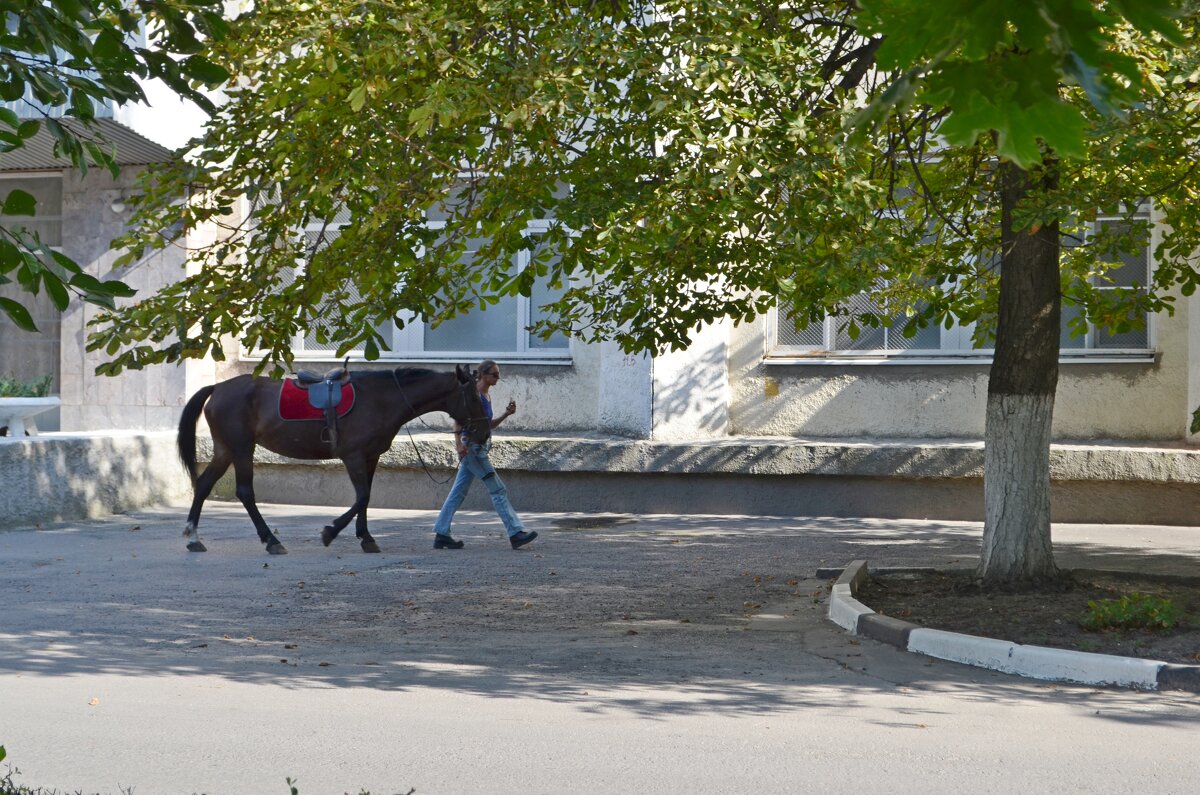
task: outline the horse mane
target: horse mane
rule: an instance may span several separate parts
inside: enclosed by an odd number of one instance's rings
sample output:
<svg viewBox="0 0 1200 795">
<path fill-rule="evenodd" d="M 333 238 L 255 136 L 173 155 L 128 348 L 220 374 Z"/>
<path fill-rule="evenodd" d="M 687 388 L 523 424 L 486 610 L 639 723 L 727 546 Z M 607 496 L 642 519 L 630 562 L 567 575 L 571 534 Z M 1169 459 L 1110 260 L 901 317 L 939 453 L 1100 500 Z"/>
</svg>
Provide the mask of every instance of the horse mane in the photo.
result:
<svg viewBox="0 0 1200 795">
<path fill-rule="evenodd" d="M 382 370 L 354 371 L 355 377 L 381 378 L 394 379 L 401 381 L 406 381 L 431 375 L 439 375 L 445 373 L 430 368 L 408 367 L 399 367 L 394 369 Z"/>
<path fill-rule="evenodd" d="M 401 368 L 397 368 L 393 371 L 396 378 L 402 380 L 406 380 L 429 375 L 442 374 L 438 371 L 428 368 L 405 367 Z"/>
</svg>

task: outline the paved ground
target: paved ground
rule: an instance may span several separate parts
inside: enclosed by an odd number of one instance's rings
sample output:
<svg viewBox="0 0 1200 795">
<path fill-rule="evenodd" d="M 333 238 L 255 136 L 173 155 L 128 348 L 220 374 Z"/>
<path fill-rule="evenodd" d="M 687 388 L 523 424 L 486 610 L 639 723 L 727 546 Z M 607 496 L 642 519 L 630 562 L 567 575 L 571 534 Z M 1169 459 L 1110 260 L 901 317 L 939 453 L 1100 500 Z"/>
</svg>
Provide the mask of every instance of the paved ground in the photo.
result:
<svg viewBox="0 0 1200 795">
<path fill-rule="evenodd" d="M 0 738 L 23 783 L 76 792 L 287 794 L 290 776 L 304 795 L 408 792 L 788 792 L 885 786 L 892 791 L 1194 792 L 1200 709 L 1194 694 L 1132 692 L 1039 683 L 923 658 L 846 634 L 825 619 L 827 593 L 815 570 L 863 557 L 878 565 L 968 565 L 978 555 L 978 524 L 811 518 L 638 516 L 612 527 L 561 528 L 562 513 L 526 517 L 543 537 L 520 553 L 509 549 L 493 516 L 463 513 L 454 531 L 468 546 L 457 552 L 432 550 L 430 512 L 374 511 L 372 527 L 385 553 L 364 556 L 350 534 L 323 548 L 317 532 L 334 511 L 295 506 L 263 506 L 291 554 L 266 556 L 238 505 L 212 504 L 201 526 L 208 554 L 186 553 L 179 507 L 33 530 L 0 532 Z M 1056 553 L 1061 566 L 1140 567 L 1194 573 L 1200 563 L 1200 528 L 1056 526 Z"/>
</svg>

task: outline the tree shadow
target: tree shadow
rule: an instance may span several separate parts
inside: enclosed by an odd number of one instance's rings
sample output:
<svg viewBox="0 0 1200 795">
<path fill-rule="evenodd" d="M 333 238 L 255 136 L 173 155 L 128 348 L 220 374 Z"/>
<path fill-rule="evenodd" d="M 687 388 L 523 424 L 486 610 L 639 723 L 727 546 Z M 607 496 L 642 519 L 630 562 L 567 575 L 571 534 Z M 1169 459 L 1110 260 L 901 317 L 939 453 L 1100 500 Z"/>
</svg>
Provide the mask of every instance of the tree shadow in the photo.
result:
<svg viewBox="0 0 1200 795">
<path fill-rule="evenodd" d="M 543 537 L 519 553 L 507 548 L 498 519 L 483 513 L 460 514 L 455 533 L 468 544 L 461 553 L 432 550 L 429 512 L 378 511 L 374 517 L 383 555 L 363 555 L 352 537 L 322 548 L 317 531 L 328 518 L 310 507 L 267 505 L 263 510 L 282 530 L 290 555 L 272 558 L 263 552 L 239 505 L 213 505 L 202 526 L 210 553 L 186 553 L 180 536 L 182 509 L 162 509 L 42 530 L 0 533 L 6 576 L 0 583 L 6 618 L 0 631 L 0 672 L 29 676 L 209 677 L 289 688 L 367 688 L 392 692 L 429 688 L 496 698 L 533 698 L 572 705 L 588 714 L 628 713 L 651 720 L 684 715 L 764 715 L 817 706 L 852 710 L 880 692 L 900 698 L 899 714 L 915 719 L 932 714 L 920 695 L 933 689 L 967 699 L 1025 699 L 1047 693 L 1100 710 L 1132 697 L 1126 692 L 1033 683 L 999 674 L 939 663 L 846 635 L 826 620 L 828 586 L 816 570 L 860 559 L 900 566 L 970 566 L 979 556 L 978 524 L 831 518 L 638 515 L 616 526 L 561 530 L 553 524 L 568 514 L 539 514 L 528 519 Z M 1200 554 L 1177 528 L 1144 528 L 1141 535 L 1162 531 L 1166 554 L 1123 543 L 1117 534 L 1067 525 L 1057 551 L 1062 561 L 1086 561 L 1091 568 L 1196 568 Z M 1120 719 L 1165 723 L 1195 721 L 1194 711 L 1179 707 Z M 761 631 L 774 617 L 783 630 Z"/>
</svg>

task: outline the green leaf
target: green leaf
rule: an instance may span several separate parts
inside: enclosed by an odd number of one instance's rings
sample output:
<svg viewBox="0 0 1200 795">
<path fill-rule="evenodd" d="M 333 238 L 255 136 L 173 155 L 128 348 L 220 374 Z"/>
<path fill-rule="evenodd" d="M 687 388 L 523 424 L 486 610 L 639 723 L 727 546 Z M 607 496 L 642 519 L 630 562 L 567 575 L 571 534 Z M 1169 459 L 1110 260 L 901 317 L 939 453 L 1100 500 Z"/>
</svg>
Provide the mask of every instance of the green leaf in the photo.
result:
<svg viewBox="0 0 1200 795">
<path fill-rule="evenodd" d="M 21 251 L 17 245 L 6 239 L 0 239 L 0 274 L 6 274 L 22 264 L 23 260 Z"/>
<path fill-rule="evenodd" d="M 43 284 L 54 305 L 59 312 L 63 311 L 68 307 L 70 299 L 70 295 L 68 290 L 58 278 L 51 274 L 43 274 Z"/>
<path fill-rule="evenodd" d="M 0 83 L 0 101 L 11 102 L 19 100 L 24 96 L 26 85 L 24 80 L 20 74 L 14 71 L 10 73 L 7 80 Z"/>
<path fill-rule="evenodd" d="M 1145 34 L 1156 33 L 1161 35 L 1170 43 L 1176 47 L 1185 48 L 1193 45 L 1186 38 L 1173 18 L 1179 13 L 1175 3 L 1170 0 L 1112 0 L 1113 7 L 1132 24 Z"/>
<path fill-rule="evenodd" d="M 35 216 L 37 202 L 32 194 L 20 189 L 14 189 L 7 196 L 0 211 L 5 215 L 14 216 Z"/>
<path fill-rule="evenodd" d="M 101 281 L 86 273 L 79 273 L 71 278 L 69 285 L 85 291 L 90 296 L 107 298 L 118 297 L 131 297 L 137 294 L 137 290 L 120 281 L 115 280 Z M 111 301 L 105 304 L 111 306 Z"/>
<path fill-rule="evenodd" d="M 20 329 L 31 332 L 36 332 L 38 329 L 27 309 L 22 305 L 12 299 L 0 296 L 0 310 L 4 311 L 12 322 Z"/>
<path fill-rule="evenodd" d="M 228 81 L 230 76 L 226 69 L 199 55 L 192 55 L 183 62 L 183 72 L 189 77 L 209 87 L 216 87 Z"/>
</svg>

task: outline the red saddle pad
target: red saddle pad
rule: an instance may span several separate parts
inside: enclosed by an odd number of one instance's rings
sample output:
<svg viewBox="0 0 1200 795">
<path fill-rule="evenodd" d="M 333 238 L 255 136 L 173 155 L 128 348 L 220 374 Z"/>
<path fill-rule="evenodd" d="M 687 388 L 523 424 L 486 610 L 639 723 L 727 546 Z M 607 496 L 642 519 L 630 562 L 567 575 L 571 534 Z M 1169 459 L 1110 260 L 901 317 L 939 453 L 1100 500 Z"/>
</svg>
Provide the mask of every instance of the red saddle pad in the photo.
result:
<svg viewBox="0 0 1200 795">
<path fill-rule="evenodd" d="M 324 419 L 324 411 L 313 407 L 309 402 L 307 391 L 299 388 L 296 384 L 294 379 L 285 379 L 280 393 L 279 406 L 279 416 L 285 420 L 303 420 Z M 342 397 L 337 409 L 337 416 L 341 417 L 347 414 L 353 407 L 355 400 L 354 388 L 352 384 L 344 384 L 342 388 Z"/>
</svg>

